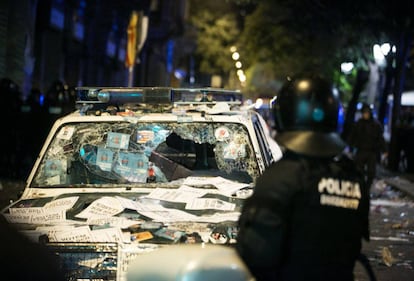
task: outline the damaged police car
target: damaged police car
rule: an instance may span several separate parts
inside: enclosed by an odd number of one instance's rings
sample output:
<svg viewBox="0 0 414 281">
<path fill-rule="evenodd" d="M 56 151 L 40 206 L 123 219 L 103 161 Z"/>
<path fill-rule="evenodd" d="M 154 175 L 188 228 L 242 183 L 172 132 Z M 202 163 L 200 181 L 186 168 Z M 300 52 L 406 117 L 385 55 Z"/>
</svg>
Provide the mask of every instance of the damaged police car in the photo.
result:
<svg viewBox="0 0 414 281">
<path fill-rule="evenodd" d="M 10 223 L 17 225 L 25 235 L 50 247 L 60 259 L 68 280 L 90 279 L 109 280 L 125 280 L 129 264 L 138 256 L 172 245 L 185 244 L 213 244 L 230 245 L 237 241 L 237 222 L 243 202 L 252 193 L 254 180 L 270 165 L 281 157 L 281 151 L 270 135 L 266 124 L 261 116 L 243 105 L 241 92 L 209 88 L 185 88 L 145 87 L 139 88 L 81 87 L 77 89 L 78 98 L 76 111 L 56 121 L 49 134 L 29 177 L 24 191 L 20 199 L 4 209 L 2 213 Z"/>
</svg>

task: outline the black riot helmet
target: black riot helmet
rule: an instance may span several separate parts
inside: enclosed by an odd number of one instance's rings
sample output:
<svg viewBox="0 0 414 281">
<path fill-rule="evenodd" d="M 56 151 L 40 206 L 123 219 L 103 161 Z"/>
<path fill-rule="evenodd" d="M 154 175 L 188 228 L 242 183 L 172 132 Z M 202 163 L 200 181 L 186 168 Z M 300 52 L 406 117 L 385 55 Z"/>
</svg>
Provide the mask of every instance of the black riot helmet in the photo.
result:
<svg viewBox="0 0 414 281">
<path fill-rule="evenodd" d="M 369 118 L 372 118 L 373 116 L 373 114 L 371 106 L 367 103 L 363 103 L 361 108 L 360 111 L 362 113 L 369 113 Z"/>
<path fill-rule="evenodd" d="M 329 157 L 337 155 L 345 148 L 346 144 L 341 138 L 338 133 L 338 119 L 340 107 L 340 103 L 337 91 L 329 82 L 318 76 L 309 75 L 311 76 L 299 76 L 289 79 L 282 87 L 279 93 L 272 101 L 272 106 L 275 119 L 276 135 L 276 141 L 287 149 L 300 154 L 317 157 Z"/>
</svg>

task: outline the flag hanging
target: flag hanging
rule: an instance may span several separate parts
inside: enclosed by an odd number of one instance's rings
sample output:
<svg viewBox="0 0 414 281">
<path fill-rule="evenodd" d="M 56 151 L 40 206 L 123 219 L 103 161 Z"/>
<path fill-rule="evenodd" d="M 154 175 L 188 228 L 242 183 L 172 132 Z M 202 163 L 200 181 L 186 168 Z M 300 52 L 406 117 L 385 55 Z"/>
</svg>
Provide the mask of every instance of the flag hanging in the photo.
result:
<svg viewBox="0 0 414 281">
<path fill-rule="evenodd" d="M 127 50 L 125 58 L 125 65 L 129 68 L 133 67 L 135 63 L 136 59 L 137 47 L 137 31 L 138 17 L 138 13 L 134 10 L 131 15 L 131 16 L 127 31 Z"/>
</svg>

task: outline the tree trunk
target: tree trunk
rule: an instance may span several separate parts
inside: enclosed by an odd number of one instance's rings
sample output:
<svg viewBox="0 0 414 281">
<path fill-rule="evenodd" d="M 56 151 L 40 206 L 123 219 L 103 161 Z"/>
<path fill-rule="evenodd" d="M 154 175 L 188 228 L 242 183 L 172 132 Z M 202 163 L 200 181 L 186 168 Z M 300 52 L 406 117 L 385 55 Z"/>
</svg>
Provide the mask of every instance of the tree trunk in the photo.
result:
<svg viewBox="0 0 414 281">
<path fill-rule="evenodd" d="M 360 94 L 362 91 L 369 77 L 369 71 L 361 69 L 358 69 L 355 85 L 354 84 L 351 100 L 349 101 L 346 113 L 345 121 L 342 133 L 342 136 L 341 134 L 343 140 L 347 141 L 354 122 L 357 104 L 359 99 Z"/>
</svg>

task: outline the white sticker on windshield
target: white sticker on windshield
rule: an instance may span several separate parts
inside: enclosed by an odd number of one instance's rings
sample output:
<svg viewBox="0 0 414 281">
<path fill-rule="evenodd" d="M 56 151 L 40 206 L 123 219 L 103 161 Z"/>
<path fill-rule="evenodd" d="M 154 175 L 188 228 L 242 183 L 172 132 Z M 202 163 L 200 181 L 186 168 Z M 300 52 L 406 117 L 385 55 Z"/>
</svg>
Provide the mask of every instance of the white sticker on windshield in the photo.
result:
<svg viewBox="0 0 414 281">
<path fill-rule="evenodd" d="M 140 130 L 138 131 L 137 132 L 137 143 L 145 143 L 154 139 L 154 132 L 150 130 Z"/>
<path fill-rule="evenodd" d="M 63 126 L 65 127 L 61 128 L 57 136 L 55 136 L 59 139 L 70 140 L 74 132 L 75 128 L 72 126 Z"/>
<path fill-rule="evenodd" d="M 225 145 L 223 155 L 224 159 L 228 159 L 233 160 L 244 158 L 246 157 L 246 149 L 244 144 L 239 144 L 232 142 L 230 143 Z"/>
<path fill-rule="evenodd" d="M 223 141 L 229 138 L 230 136 L 230 132 L 228 128 L 224 126 L 220 127 L 215 130 L 215 136 L 218 141 Z"/>
</svg>

